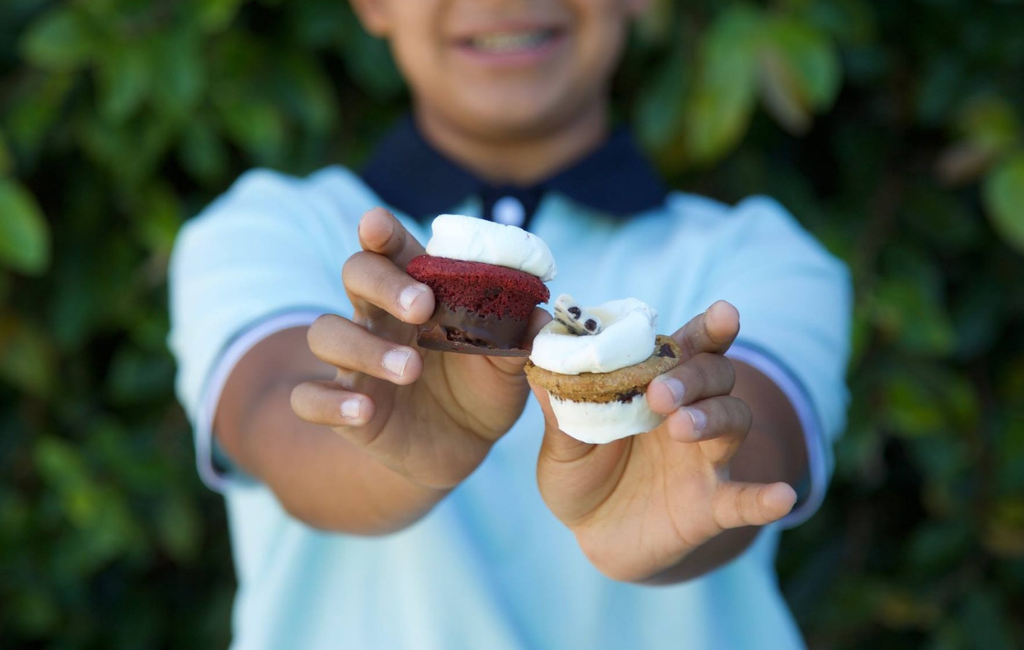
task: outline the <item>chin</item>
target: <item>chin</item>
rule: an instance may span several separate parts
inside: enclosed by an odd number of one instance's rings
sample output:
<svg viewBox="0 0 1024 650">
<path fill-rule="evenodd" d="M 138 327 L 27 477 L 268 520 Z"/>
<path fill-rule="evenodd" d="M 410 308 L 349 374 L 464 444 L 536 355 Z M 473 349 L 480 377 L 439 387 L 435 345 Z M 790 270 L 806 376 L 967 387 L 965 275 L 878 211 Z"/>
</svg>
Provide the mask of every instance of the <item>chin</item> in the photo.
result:
<svg viewBox="0 0 1024 650">
<path fill-rule="evenodd" d="M 482 136 L 502 138 L 520 138 L 541 136 L 561 127 L 569 115 L 576 114 L 571 108 L 573 103 L 566 97 L 545 97 L 543 93 L 513 93 L 503 96 L 499 93 L 488 94 L 483 92 L 479 97 L 485 101 L 467 102 L 460 120 L 461 124 L 474 124 Z"/>
</svg>

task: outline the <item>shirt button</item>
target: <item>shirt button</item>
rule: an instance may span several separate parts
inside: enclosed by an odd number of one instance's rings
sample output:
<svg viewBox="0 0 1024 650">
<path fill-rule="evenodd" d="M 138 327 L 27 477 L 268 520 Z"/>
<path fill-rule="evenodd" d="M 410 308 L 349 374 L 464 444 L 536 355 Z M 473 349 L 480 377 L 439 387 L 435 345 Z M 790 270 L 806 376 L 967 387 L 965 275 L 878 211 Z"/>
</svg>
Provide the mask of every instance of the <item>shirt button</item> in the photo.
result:
<svg viewBox="0 0 1024 650">
<path fill-rule="evenodd" d="M 494 221 L 505 225 L 522 226 L 525 221 L 525 209 L 522 203 L 516 198 L 510 196 L 506 196 L 497 200 L 492 209 L 492 216 Z"/>
</svg>

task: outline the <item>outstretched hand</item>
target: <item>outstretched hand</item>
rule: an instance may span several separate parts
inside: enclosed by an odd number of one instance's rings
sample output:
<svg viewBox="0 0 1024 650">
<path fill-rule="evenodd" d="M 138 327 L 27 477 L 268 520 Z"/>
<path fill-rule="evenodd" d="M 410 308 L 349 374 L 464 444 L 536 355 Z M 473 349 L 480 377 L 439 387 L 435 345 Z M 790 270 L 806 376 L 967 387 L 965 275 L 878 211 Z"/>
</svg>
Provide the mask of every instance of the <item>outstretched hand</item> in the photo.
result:
<svg viewBox="0 0 1024 650">
<path fill-rule="evenodd" d="M 729 529 L 768 524 L 785 516 L 795 504 L 796 492 L 786 483 L 759 484 L 730 481 L 730 462 L 742 444 L 751 426 L 751 413 L 745 402 L 731 395 L 736 376 L 730 360 L 723 356 L 739 333 L 739 314 L 733 306 L 721 300 L 672 335 L 683 351 L 682 361 L 676 368 L 652 381 L 646 395 L 652 409 L 668 417 L 662 425 L 652 431 L 603 445 L 581 443 L 559 430 L 545 390 L 533 389 L 545 415 L 545 433 L 537 468 L 538 482 L 544 500 L 555 515 L 573 531 L 584 553 L 599 570 L 616 580 L 642 581 L 671 569 L 699 547 Z"/>
<path fill-rule="evenodd" d="M 355 311 L 352 320 L 336 315 L 321 316 L 310 328 L 307 341 L 316 357 L 338 368 L 335 381 L 305 382 L 292 392 L 292 408 L 305 421 L 327 425 L 375 459 L 421 486 L 443 490 L 455 486 L 482 462 L 492 445 L 512 426 L 521 413 L 530 390 L 522 371 L 526 359 L 439 353 L 416 346 L 416 325 L 429 321 L 435 306 L 433 291 L 404 272 L 409 261 L 424 252 L 424 248 L 388 211 L 378 207 L 363 215 L 358 231 L 362 251 L 350 256 L 343 268 L 343 283 Z M 539 308 L 532 319 L 531 336 L 547 321 Z"/>
</svg>

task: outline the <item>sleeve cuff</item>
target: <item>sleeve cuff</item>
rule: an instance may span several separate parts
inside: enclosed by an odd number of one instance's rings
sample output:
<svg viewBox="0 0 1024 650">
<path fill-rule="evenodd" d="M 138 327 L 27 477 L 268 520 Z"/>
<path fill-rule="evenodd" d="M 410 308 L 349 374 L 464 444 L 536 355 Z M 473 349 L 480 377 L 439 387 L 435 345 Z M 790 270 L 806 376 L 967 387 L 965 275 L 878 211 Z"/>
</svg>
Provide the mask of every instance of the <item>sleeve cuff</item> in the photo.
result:
<svg viewBox="0 0 1024 650">
<path fill-rule="evenodd" d="M 295 327 L 307 326 L 327 311 L 313 310 L 302 310 L 276 314 L 245 329 L 226 346 L 215 363 L 200 399 L 198 411 L 194 422 L 197 470 L 202 482 L 213 491 L 224 493 L 233 480 L 229 472 L 218 467 L 217 458 L 224 456 L 217 450 L 213 435 L 213 422 L 221 395 L 233 369 L 246 353 L 261 341 L 278 332 Z"/>
<path fill-rule="evenodd" d="M 756 347 L 737 341 L 730 349 L 726 356 L 749 365 L 761 372 L 776 384 L 793 406 L 801 426 L 807 451 L 809 470 L 809 479 L 805 490 L 798 489 L 798 501 L 792 512 L 778 523 L 783 528 L 792 528 L 806 521 L 817 511 L 824 499 L 828 481 L 827 449 L 823 429 L 815 412 L 812 401 L 806 389 L 784 364 L 768 353 Z"/>
</svg>

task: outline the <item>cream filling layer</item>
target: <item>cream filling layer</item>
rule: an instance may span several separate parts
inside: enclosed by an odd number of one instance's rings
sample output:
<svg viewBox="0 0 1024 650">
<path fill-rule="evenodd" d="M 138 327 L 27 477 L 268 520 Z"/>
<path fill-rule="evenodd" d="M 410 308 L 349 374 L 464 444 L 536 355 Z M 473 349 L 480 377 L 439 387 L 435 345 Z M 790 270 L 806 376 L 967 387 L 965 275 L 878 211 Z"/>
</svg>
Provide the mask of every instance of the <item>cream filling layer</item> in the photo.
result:
<svg viewBox="0 0 1024 650">
<path fill-rule="evenodd" d="M 547 244 L 535 235 L 515 226 L 501 224 L 467 216 L 446 214 L 436 217 L 432 223 L 432 235 L 426 247 L 427 255 L 458 260 L 490 264 L 518 270 L 531 274 L 546 282 L 555 278 L 557 271 L 555 261 Z"/>
<path fill-rule="evenodd" d="M 650 431 L 658 426 L 664 421 L 665 417 L 652 411 L 649 407 L 645 393 L 632 398 L 629 402 L 616 401 L 607 403 L 581 402 L 566 400 L 551 396 L 550 402 L 559 427 L 565 433 L 582 442 L 593 444 L 604 444 L 633 435 Z"/>
</svg>

